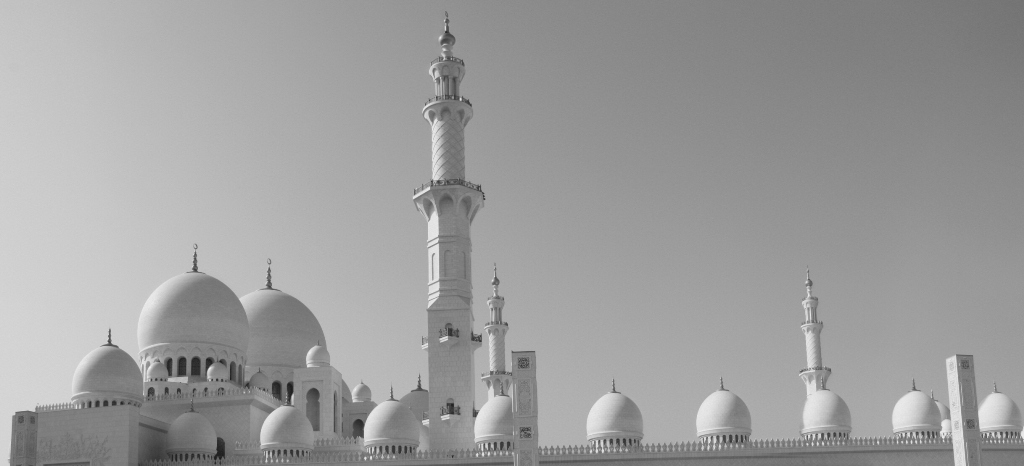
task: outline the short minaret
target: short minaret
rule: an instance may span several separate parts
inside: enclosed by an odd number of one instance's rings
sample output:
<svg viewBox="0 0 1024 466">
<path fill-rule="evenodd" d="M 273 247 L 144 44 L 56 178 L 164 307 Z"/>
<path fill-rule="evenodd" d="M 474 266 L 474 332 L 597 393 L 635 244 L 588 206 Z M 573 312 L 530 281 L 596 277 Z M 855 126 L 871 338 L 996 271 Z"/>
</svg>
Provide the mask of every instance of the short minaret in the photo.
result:
<svg viewBox="0 0 1024 466">
<path fill-rule="evenodd" d="M 805 316 L 804 322 L 801 326 L 805 339 L 807 366 L 798 373 L 805 383 L 807 397 L 821 389 L 825 389 L 828 378 L 831 373 L 831 369 L 823 365 L 821 350 L 820 335 L 824 324 L 818 320 L 817 315 L 818 298 L 812 295 L 813 282 L 810 278 L 808 267 L 805 285 L 807 295 L 802 302 Z"/>
<path fill-rule="evenodd" d="M 465 74 L 465 63 L 451 53 L 456 39 L 450 32 L 446 15 L 444 32 L 440 37 L 441 55 L 432 61 L 428 71 L 434 83 L 435 95 L 427 101 L 421 112 L 432 128 L 432 174 L 429 182 L 414 190 L 414 205 L 428 222 L 428 266 L 427 334 L 421 345 L 428 353 L 429 383 L 429 442 L 432 450 L 475 449 L 473 408 L 475 404 L 475 387 L 474 352 L 482 343 L 482 335 L 474 334 L 470 225 L 485 201 L 481 186 L 466 182 L 463 129 L 473 115 L 471 103 L 460 94 L 460 84 Z"/>
<path fill-rule="evenodd" d="M 500 282 L 498 278 L 495 265 L 493 278 L 491 282 L 493 289 L 493 294 L 487 301 L 490 312 L 490 318 L 484 328 L 489 340 L 489 372 L 482 374 L 481 378 L 487 386 L 489 398 L 493 398 L 509 391 L 512 379 L 511 372 L 506 368 L 505 353 L 505 336 L 508 331 L 508 323 L 503 320 L 502 314 L 505 301 L 503 297 L 499 295 L 498 289 Z"/>
</svg>

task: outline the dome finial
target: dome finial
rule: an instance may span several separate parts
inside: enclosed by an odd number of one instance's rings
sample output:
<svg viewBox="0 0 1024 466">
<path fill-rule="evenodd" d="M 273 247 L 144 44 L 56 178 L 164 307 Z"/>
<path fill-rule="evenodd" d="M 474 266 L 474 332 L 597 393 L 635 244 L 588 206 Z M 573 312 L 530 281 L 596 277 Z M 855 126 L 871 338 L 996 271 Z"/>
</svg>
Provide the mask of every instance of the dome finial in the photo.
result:
<svg viewBox="0 0 1024 466">
<path fill-rule="evenodd" d="M 612 388 L 610 393 L 618 393 L 616 390 L 616 385 L 614 377 L 612 380 Z"/>
<path fill-rule="evenodd" d="M 193 246 L 194 251 L 193 256 L 193 263 L 191 271 L 194 272 L 198 272 L 197 253 L 198 246 L 197 243 L 194 243 Z"/>
<path fill-rule="evenodd" d="M 112 342 L 112 332 L 110 328 L 108 328 L 107 342 L 106 343 L 104 346 L 115 346 Z"/>
<path fill-rule="evenodd" d="M 189 412 L 195 412 L 194 407 L 194 397 L 192 398 L 190 398 L 190 408 Z"/>
<path fill-rule="evenodd" d="M 272 261 L 269 257 L 267 260 L 268 267 L 267 271 L 266 284 L 266 289 L 273 289 L 272 287 L 271 266 Z"/>
<path fill-rule="evenodd" d="M 421 374 L 418 374 L 417 379 L 417 390 L 422 390 L 421 381 Z"/>
<path fill-rule="evenodd" d="M 720 385 L 719 390 L 722 391 L 726 390 L 724 387 L 724 378 L 722 377 L 720 377 Z"/>
<path fill-rule="evenodd" d="M 389 400 L 392 401 L 397 401 L 394 397 L 393 388 L 393 384 L 390 388 Z"/>
<path fill-rule="evenodd" d="M 930 389 L 930 391 L 929 395 L 932 400 L 934 400 L 934 390 L 932 389 Z"/>
<path fill-rule="evenodd" d="M 993 393 L 999 393 L 997 386 L 996 381 L 993 381 Z"/>
<path fill-rule="evenodd" d="M 912 387 L 911 391 L 918 391 L 916 387 L 916 379 L 914 378 L 912 378 Z"/>
</svg>

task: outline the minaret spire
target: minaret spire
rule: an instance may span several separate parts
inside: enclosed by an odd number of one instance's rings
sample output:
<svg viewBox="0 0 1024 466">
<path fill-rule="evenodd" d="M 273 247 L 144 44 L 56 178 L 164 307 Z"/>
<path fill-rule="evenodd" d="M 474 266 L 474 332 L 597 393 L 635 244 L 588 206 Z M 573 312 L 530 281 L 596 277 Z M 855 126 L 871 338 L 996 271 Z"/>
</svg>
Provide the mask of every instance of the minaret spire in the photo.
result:
<svg viewBox="0 0 1024 466">
<path fill-rule="evenodd" d="M 435 93 L 422 107 L 422 115 L 431 128 L 431 168 L 429 181 L 413 191 L 413 202 L 427 222 L 427 272 L 427 337 L 422 340 L 421 347 L 428 352 L 429 380 L 429 442 L 432 450 L 449 450 L 472 449 L 476 447 L 472 416 L 449 415 L 442 421 L 440 412 L 452 402 L 455 406 L 470 407 L 475 405 L 473 392 L 467 384 L 476 377 L 473 353 L 482 343 L 482 336 L 474 334 L 471 224 L 485 203 L 481 186 L 467 181 L 465 127 L 473 116 L 473 106 L 461 93 L 461 84 L 466 74 L 465 61 L 452 55 L 456 37 L 451 33 L 450 21 L 446 21 L 439 39 L 440 55 L 431 61 L 428 71 Z"/>
<path fill-rule="evenodd" d="M 489 372 L 483 374 L 481 378 L 487 386 L 490 399 L 499 395 L 501 391 L 510 386 L 511 382 L 511 374 L 506 367 L 505 356 L 505 337 L 510 326 L 503 320 L 503 308 L 506 300 L 499 293 L 499 287 L 500 281 L 497 275 L 497 267 L 495 262 L 493 271 L 494 275 L 491 282 L 493 289 L 493 295 L 486 300 L 490 311 L 490 318 L 483 329 L 488 336 L 489 350 Z"/>
<path fill-rule="evenodd" d="M 813 283 L 810 276 L 809 267 L 807 267 L 805 280 L 806 296 L 802 303 L 805 319 L 801 329 L 805 336 L 805 343 L 807 366 L 800 371 L 800 377 L 804 380 L 806 391 L 808 396 L 819 390 L 823 390 L 832 370 L 823 365 L 820 336 L 824 324 L 818 320 L 817 312 L 818 298 L 814 296 L 812 291 Z"/>
</svg>

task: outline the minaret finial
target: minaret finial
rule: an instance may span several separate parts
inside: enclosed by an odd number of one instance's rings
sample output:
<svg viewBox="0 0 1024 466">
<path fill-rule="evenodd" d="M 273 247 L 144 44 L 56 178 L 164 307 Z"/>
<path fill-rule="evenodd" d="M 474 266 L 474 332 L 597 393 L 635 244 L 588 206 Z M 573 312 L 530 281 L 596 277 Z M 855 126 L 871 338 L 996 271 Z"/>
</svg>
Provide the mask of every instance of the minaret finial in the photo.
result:
<svg viewBox="0 0 1024 466">
<path fill-rule="evenodd" d="M 618 393 L 616 390 L 616 383 L 614 377 L 612 380 L 612 388 L 610 393 Z"/>
<path fill-rule="evenodd" d="M 191 271 L 194 272 L 198 272 L 197 253 L 198 246 L 195 242 L 193 245 L 194 252 L 193 257 L 193 265 Z"/>
<path fill-rule="evenodd" d="M 809 268 L 809 266 L 807 266 L 806 271 L 806 278 L 805 285 L 807 289 L 807 296 L 810 297 L 812 296 L 812 290 L 813 282 L 810 277 Z"/>
<path fill-rule="evenodd" d="M 719 389 L 720 391 L 724 391 L 725 390 L 724 385 L 724 378 L 722 377 L 720 377 L 720 385 Z"/>
<path fill-rule="evenodd" d="M 999 393 L 998 390 L 996 382 L 997 381 L 993 381 L 993 393 Z"/>
<path fill-rule="evenodd" d="M 912 387 L 911 391 L 917 391 L 916 384 L 916 379 L 914 378 L 912 378 Z"/>
<path fill-rule="evenodd" d="M 269 257 L 267 260 L 268 267 L 267 271 L 266 284 L 266 289 L 273 289 L 272 287 L 271 266 L 272 261 Z"/>
<path fill-rule="evenodd" d="M 500 282 L 497 276 L 497 270 L 496 263 L 494 263 L 494 269 L 493 277 L 491 282 L 493 289 L 493 297 L 499 297 L 498 289 Z"/>
<path fill-rule="evenodd" d="M 445 11 L 445 21 L 444 19 L 445 27 L 445 33 L 450 32 L 449 29 L 449 18 L 448 13 L 449 12 Z"/>
</svg>

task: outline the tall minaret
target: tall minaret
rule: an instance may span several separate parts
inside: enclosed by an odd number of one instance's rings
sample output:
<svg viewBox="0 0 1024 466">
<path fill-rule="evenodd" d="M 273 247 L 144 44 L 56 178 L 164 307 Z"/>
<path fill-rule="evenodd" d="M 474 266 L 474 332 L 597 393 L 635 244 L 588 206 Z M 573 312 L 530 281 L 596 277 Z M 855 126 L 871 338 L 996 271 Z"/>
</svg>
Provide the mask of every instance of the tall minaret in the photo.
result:
<svg viewBox="0 0 1024 466">
<path fill-rule="evenodd" d="M 435 96 L 427 101 L 421 112 L 432 128 L 432 176 L 430 181 L 414 191 L 414 204 L 428 222 L 428 268 L 427 335 L 422 345 L 428 352 L 429 390 L 429 437 L 431 450 L 475 449 L 474 434 L 475 377 L 473 352 L 481 345 L 481 336 L 473 333 L 470 224 L 485 201 L 481 187 L 465 181 L 464 128 L 474 113 L 469 101 L 460 95 L 460 83 L 465 74 L 464 61 L 451 55 L 455 37 L 450 33 L 446 13 L 444 33 L 439 38 L 442 54 L 431 62 L 429 73 L 434 83 Z"/>
<path fill-rule="evenodd" d="M 481 378 L 487 386 L 490 399 L 502 393 L 509 393 L 512 380 L 511 373 L 506 367 L 505 358 L 505 336 L 509 328 L 508 323 L 503 320 L 502 314 L 505 301 L 503 297 L 499 295 L 498 290 L 500 282 L 498 278 L 495 265 L 493 278 L 491 282 L 493 289 L 493 294 L 487 301 L 490 312 L 490 318 L 484 328 L 489 340 L 489 372 L 482 374 Z"/>
<path fill-rule="evenodd" d="M 828 378 L 831 373 L 831 369 L 823 365 L 821 351 L 820 335 L 824 324 L 818 320 L 817 315 L 818 298 L 812 295 L 813 282 L 810 278 L 808 269 L 805 283 L 807 295 L 802 303 L 804 308 L 805 318 L 801 328 L 805 336 L 805 341 L 807 361 L 807 365 L 799 374 L 805 383 L 808 396 L 821 389 L 825 389 Z"/>
</svg>

